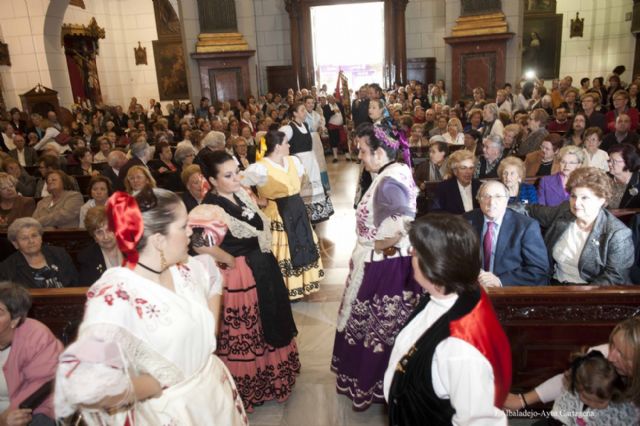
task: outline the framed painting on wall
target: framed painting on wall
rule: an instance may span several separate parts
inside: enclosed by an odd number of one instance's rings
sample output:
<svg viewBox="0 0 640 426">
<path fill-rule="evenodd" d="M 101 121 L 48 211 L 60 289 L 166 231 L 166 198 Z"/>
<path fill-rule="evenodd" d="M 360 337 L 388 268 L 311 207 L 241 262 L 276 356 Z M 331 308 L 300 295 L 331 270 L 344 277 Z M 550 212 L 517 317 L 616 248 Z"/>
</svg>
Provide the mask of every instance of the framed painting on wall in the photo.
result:
<svg viewBox="0 0 640 426">
<path fill-rule="evenodd" d="M 189 97 L 186 68 L 185 64 L 183 48 L 181 41 L 153 41 L 153 46 L 160 101 L 178 99 L 188 99 Z"/>
<path fill-rule="evenodd" d="M 537 77 L 547 79 L 557 78 L 559 74 L 562 33 L 562 14 L 542 16 L 525 16 L 524 25 L 522 47 L 522 73 L 529 71 L 534 71 Z"/>
<path fill-rule="evenodd" d="M 525 0 L 525 13 L 544 13 L 555 14 L 556 10 L 556 0 Z"/>
</svg>

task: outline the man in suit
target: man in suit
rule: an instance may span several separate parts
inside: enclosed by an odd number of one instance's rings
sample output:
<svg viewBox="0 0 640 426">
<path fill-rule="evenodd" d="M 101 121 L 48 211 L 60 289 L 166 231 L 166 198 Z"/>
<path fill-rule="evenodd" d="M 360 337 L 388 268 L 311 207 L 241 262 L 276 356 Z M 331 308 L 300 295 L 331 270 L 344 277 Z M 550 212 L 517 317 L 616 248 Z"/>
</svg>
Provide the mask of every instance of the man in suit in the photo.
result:
<svg viewBox="0 0 640 426">
<path fill-rule="evenodd" d="M 615 131 L 607 134 L 603 139 L 600 149 L 608 152 L 610 148 L 616 145 L 625 143 L 637 146 L 639 141 L 638 134 L 630 131 L 631 125 L 631 120 L 628 114 L 622 113 L 616 118 Z"/>
<path fill-rule="evenodd" d="M 505 185 L 498 181 L 488 181 L 482 185 L 478 193 L 480 209 L 476 209 L 464 215 L 480 236 L 483 267 L 478 279 L 479 283 L 486 287 L 515 286 L 529 286 L 546 285 L 549 281 L 549 263 L 547 251 L 543 240 L 538 222 L 533 219 L 515 212 L 507 208 L 509 192 Z"/>
<path fill-rule="evenodd" d="M 131 144 L 131 157 L 120 170 L 118 177 L 118 183 L 114 183 L 114 187 L 124 187 L 124 183 L 129 169 L 135 165 L 139 165 L 148 168 L 147 164 L 153 156 L 153 148 L 145 141 L 142 140 Z"/>
<path fill-rule="evenodd" d="M 13 141 L 16 147 L 10 151 L 9 150 L 9 155 L 17 161 L 22 167 L 33 166 L 37 164 L 37 152 L 32 147 L 26 146 L 25 137 L 21 134 L 16 133 L 13 138 Z"/>
<path fill-rule="evenodd" d="M 119 150 L 114 150 L 108 154 L 107 159 L 107 166 L 100 172 L 103 176 L 108 178 L 112 183 L 114 190 L 119 191 L 125 191 L 124 182 L 120 179 L 122 167 L 126 164 L 127 160 L 125 153 Z"/>
</svg>

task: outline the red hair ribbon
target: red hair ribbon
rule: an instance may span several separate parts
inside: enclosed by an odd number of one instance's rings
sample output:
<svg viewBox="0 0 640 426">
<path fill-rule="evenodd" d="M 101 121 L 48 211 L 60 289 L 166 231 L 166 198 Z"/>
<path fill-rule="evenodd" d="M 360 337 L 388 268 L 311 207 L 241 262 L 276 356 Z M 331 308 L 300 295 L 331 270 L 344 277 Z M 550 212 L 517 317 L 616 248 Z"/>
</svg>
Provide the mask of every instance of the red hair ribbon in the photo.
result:
<svg viewBox="0 0 640 426">
<path fill-rule="evenodd" d="M 106 204 L 106 212 L 110 229 L 114 232 L 118 247 L 124 256 L 123 266 L 126 266 L 132 269 L 136 266 L 139 258 L 139 254 L 136 247 L 143 234 L 144 228 L 141 211 L 135 198 L 126 192 L 118 191 L 113 194 L 108 200 Z"/>
</svg>

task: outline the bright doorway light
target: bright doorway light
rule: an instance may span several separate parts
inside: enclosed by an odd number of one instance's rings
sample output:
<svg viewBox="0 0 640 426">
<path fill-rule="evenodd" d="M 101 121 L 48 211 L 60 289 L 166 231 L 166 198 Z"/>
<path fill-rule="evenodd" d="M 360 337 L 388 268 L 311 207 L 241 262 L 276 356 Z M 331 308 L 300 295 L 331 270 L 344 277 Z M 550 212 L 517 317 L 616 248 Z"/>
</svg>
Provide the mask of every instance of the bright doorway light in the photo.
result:
<svg viewBox="0 0 640 426">
<path fill-rule="evenodd" d="M 350 88 L 357 88 L 366 83 L 383 83 L 384 43 L 384 4 L 381 0 L 377 2 L 311 7 L 311 14 L 315 81 L 318 88 L 323 84 L 327 85 L 328 90 L 331 94 L 336 85 L 339 69 L 348 78 Z"/>
</svg>

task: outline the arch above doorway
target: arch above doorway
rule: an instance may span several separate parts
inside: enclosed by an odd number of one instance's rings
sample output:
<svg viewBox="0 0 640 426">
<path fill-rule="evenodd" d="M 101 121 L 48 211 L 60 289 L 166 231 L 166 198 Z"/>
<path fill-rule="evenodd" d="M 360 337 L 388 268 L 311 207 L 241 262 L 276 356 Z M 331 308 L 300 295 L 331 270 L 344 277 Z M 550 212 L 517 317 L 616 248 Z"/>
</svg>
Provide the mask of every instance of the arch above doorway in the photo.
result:
<svg viewBox="0 0 640 426">
<path fill-rule="evenodd" d="M 284 0 L 286 10 L 289 14 L 290 26 L 292 69 L 294 78 L 293 86 L 298 88 L 315 86 L 313 55 L 312 31 L 310 7 L 370 2 L 375 0 Z M 385 48 L 384 78 L 383 85 L 390 86 L 396 81 L 407 82 L 407 66 L 405 16 L 406 7 L 409 0 L 378 0 L 384 3 L 384 18 L 385 26 L 384 30 Z"/>
</svg>

